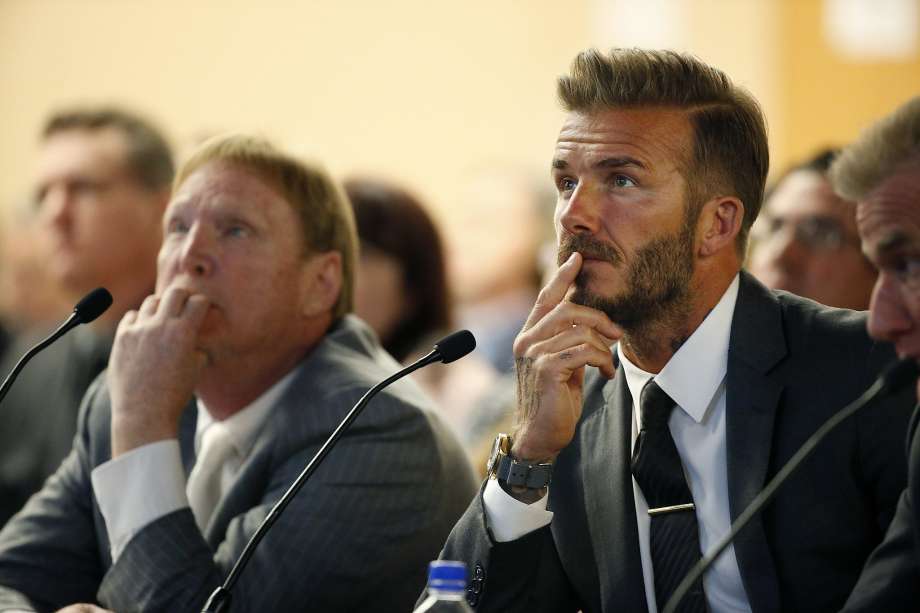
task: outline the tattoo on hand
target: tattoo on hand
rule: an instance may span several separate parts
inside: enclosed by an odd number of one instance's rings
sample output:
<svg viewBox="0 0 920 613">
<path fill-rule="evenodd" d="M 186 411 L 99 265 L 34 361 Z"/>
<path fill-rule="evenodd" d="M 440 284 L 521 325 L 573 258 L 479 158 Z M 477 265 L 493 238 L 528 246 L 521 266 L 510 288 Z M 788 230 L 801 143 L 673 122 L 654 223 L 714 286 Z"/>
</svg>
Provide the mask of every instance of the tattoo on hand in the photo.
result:
<svg viewBox="0 0 920 613">
<path fill-rule="evenodd" d="M 534 369 L 534 359 L 527 357 L 519 357 L 515 359 L 515 369 L 517 384 L 518 409 L 517 421 L 519 425 L 528 422 L 537 414 L 540 404 L 539 394 L 537 393 Z"/>
</svg>

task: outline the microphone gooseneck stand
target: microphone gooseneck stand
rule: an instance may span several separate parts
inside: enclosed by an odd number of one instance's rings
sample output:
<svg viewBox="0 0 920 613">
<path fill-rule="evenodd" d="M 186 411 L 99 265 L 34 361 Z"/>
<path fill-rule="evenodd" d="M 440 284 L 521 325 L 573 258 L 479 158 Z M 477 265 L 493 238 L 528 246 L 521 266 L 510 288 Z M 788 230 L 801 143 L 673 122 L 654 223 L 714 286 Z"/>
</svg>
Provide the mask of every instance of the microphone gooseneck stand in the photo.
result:
<svg viewBox="0 0 920 613">
<path fill-rule="evenodd" d="M 277 503 L 273 507 L 250 539 L 228 575 L 223 585 L 214 590 L 201 613 L 222 613 L 230 606 L 232 589 L 261 540 L 327 455 L 332 448 L 359 415 L 369 400 L 381 390 L 395 381 L 423 367 L 435 362 L 449 363 L 464 356 L 475 348 L 475 341 L 472 334 L 466 329 L 452 334 L 435 344 L 435 349 L 415 362 L 392 375 L 369 389 L 349 412 Z"/>
<path fill-rule="evenodd" d="M 681 600 L 695 583 L 718 558 L 737 535 L 765 505 L 773 499 L 779 489 L 792 473 L 813 453 L 820 442 L 841 423 L 877 398 L 898 391 L 908 384 L 916 380 L 920 369 L 914 359 L 903 359 L 889 366 L 865 392 L 826 421 L 802 446 L 778 472 L 733 523 L 730 530 L 688 573 L 677 587 L 664 608 L 662 613 L 674 613 Z"/>
<path fill-rule="evenodd" d="M 0 403 L 4 399 L 15 380 L 26 364 L 37 354 L 46 348 L 70 330 L 78 325 L 91 322 L 104 312 L 112 303 L 112 295 L 105 289 L 100 287 L 92 291 L 78 302 L 70 316 L 53 332 L 46 338 L 33 347 L 22 356 L 0 386 Z"/>
</svg>

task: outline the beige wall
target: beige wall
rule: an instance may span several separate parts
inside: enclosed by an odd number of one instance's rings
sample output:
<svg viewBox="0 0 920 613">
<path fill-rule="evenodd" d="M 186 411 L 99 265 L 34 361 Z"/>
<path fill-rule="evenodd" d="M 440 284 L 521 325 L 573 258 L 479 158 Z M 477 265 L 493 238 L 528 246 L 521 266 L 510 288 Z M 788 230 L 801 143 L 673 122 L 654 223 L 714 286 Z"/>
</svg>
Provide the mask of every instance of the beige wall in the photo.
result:
<svg viewBox="0 0 920 613">
<path fill-rule="evenodd" d="M 446 218 L 463 205 L 462 188 L 471 170 L 496 164 L 545 169 L 561 115 L 555 103 L 554 80 L 580 48 L 631 43 L 620 35 L 617 10 L 603 10 L 611 0 L 468 0 L 459 4 L 424 0 L 252 1 L 104 0 L 0 0 L 0 203 L 6 205 L 26 192 L 36 132 L 50 109 L 72 102 L 110 100 L 137 107 L 161 122 L 184 150 L 204 134 L 231 129 L 264 133 L 300 154 L 320 159 L 335 173 L 370 172 L 406 182 Z M 692 51 L 720 66 L 759 97 L 767 113 L 777 167 L 827 141 L 849 139 L 865 124 L 919 89 L 920 58 L 898 65 L 856 66 L 835 58 L 815 32 L 820 29 L 820 0 L 677 0 L 661 3 L 665 10 L 679 10 L 677 47 Z"/>
<path fill-rule="evenodd" d="M 0 195 L 6 203 L 27 188 L 36 130 L 51 108 L 77 101 L 114 100 L 142 109 L 166 126 L 176 144 L 185 147 L 203 134 L 227 130 L 259 131 L 301 154 L 322 160 L 335 173 L 366 171 L 403 180 L 441 209 L 462 204 L 453 197 L 470 167 L 507 162 L 545 167 L 559 119 L 552 82 L 582 45 L 584 16 L 575 11 L 565 22 L 559 22 L 559 4 L 481 0 L 449 4 L 424 0 L 305 2 L 256 2 L 141 0 L 0 0 L 0 135 Z"/>
<path fill-rule="evenodd" d="M 785 0 L 779 4 L 778 21 L 784 24 L 774 47 L 777 60 L 777 95 L 784 121 L 774 125 L 774 132 L 788 145 L 777 159 L 773 169 L 779 171 L 783 165 L 800 160 L 822 146 L 844 144 L 854 139 L 861 130 L 911 97 L 920 95 L 920 47 L 911 55 L 892 61 L 863 61 L 847 58 L 829 44 L 823 28 L 823 0 Z"/>
</svg>

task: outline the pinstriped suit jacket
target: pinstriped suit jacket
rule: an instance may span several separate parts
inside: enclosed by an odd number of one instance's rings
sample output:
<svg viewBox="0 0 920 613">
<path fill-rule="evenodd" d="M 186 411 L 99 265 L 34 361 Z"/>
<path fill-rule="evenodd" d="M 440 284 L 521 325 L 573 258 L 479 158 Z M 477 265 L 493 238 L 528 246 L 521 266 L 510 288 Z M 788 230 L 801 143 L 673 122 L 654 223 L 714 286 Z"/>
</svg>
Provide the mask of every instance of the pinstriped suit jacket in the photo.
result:
<svg viewBox="0 0 920 613">
<path fill-rule="evenodd" d="M 634 613 L 647 612 L 630 471 L 632 403 L 622 370 L 609 382 L 593 373 L 586 381 L 582 415 L 572 443 L 558 456 L 548 501 L 555 515 L 550 525 L 509 543 L 493 542 L 480 497 L 473 502 L 448 539 L 442 558 L 466 561 L 473 573 L 469 596 L 480 612 L 561 613 Z M 774 500 L 733 542 L 742 580 L 754 613 L 826 612 L 840 610 L 868 555 L 881 540 L 892 517 L 906 478 L 901 442 L 916 398 L 910 389 L 861 411 L 835 431 L 788 481 Z M 732 323 L 726 380 L 726 437 L 729 504 L 733 521 L 746 508 L 761 489 L 820 425 L 869 386 L 881 368 L 895 358 L 890 345 L 873 343 L 866 334 L 864 314 L 826 307 L 784 292 L 770 292 L 744 271 Z"/>
<path fill-rule="evenodd" d="M 371 386 L 397 369 L 396 363 L 381 350 L 366 326 L 354 317 L 346 317 L 304 361 L 294 381 L 273 410 L 233 485 L 221 500 L 204 535 L 197 529 L 190 509 L 181 509 L 148 525 L 129 542 L 116 564 L 112 564 L 104 522 L 94 499 L 90 479 L 92 468 L 110 459 L 110 407 L 103 374 L 84 398 L 74 449 L 40 493 L 0 532 L 0 606 L 0 610 L 17 607 L 50 610 L 75 602 L 97 602 L 120 613 L 135 611 L 199 611 L 212 590 L 220 584 L 256 527 L 354 403 Z M 393 385 L 374 399 L 262 541 L 234 591 L 231 611 L 408 611 L 423 586 L 427 561 L 436 557 L 442 541 L 475 492 L 475 482 L 466 456 L 414 385 L 405 381 Z M 195 416 L 192 403 L 182 417 L 180 442 L 187 471 L 191 469 Z"/>
</svg>

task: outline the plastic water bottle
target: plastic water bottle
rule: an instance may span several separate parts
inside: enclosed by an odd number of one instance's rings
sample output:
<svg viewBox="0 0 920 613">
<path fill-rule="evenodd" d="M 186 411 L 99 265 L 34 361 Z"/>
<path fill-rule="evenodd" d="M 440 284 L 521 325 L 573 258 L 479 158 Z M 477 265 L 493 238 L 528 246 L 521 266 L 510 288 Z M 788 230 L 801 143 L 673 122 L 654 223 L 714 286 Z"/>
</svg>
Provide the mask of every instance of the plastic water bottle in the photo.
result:
<svg viewBox="0 0 920 613">
<path fill-rule="evenodd" d="M 467 573 L 465 565 L 461 562 L 453 561 L 437 560 L 430 563 L 428 577 L 427 598 L 415 609 L 414 613 L 428 612 L 433 613 L 473 613 L 465 599 L 467 580 Z"/>
</svg>

